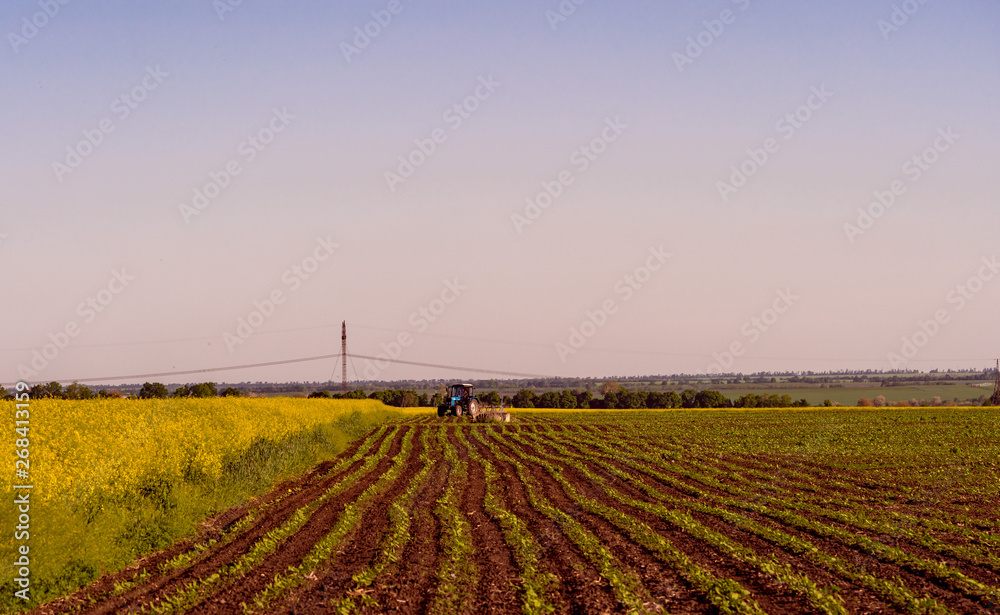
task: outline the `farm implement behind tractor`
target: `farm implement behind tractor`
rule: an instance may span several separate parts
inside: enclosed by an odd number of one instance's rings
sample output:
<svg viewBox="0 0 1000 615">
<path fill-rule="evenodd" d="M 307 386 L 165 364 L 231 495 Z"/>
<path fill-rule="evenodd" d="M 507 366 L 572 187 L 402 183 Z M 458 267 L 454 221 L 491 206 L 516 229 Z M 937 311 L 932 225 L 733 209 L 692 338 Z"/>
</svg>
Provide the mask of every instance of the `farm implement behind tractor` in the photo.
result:
<svg viewBox="0 0 1000 615">
<path fill-rule="evenodd" d="M 502 407 L 484 407 L 474 392 L 474 385 L 465 383 L 456 383 L 449 387 L 442 402 L 438 407 L 438 417 L 455 416 L 468 416 L 476 420 L 498 420 L 504 422 L 510 422 L 510 413 L 504 411 Z"/>
</svg>

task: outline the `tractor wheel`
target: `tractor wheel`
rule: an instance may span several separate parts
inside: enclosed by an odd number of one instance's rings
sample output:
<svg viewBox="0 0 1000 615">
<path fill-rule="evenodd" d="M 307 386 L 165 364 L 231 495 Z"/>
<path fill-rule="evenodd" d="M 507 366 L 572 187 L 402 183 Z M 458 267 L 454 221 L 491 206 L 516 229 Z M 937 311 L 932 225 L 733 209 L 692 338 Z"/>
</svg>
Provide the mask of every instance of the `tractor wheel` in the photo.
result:
<svg viewBox="0 0 1000 615">
<path fill-rule="evenodd" d="M 447 407 L 445 406 L 439 405 L 437 411 L 438 418 L 439 417 L 443 417 L 447 415 L 448 411 Z"/>
<path fill-rule="evenodd" d="M 469 401 L 469 406 L 468 413 L 474 420 L 478 413 L 478 404 L 477 400 L 473 399 Z"/>
</svg>

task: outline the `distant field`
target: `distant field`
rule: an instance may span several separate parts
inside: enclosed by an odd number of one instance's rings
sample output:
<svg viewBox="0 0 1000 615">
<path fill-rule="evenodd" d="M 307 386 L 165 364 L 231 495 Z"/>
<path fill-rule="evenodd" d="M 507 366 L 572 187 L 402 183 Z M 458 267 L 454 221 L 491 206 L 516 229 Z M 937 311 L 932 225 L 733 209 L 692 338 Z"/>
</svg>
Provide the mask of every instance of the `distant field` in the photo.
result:
<svg viewBox="0 0 1000 615">
<path fill-rule="evenodd" d="M 1000 608 L 1000 409 L 924 408 L 745 410 L 515 411 L 512 424 L 471 423 L 466 417 L 441 419 L 425 411 L 411 411 L 373 431 L 334 460 L 208 522 L 199 540 L 179 543 L 44 609 L 45 613 L 103 614 L 117 612 L 266 614 L 319 613 L 523 613 L 739 613 L 748 615 L 818 613 L 991 613 Z"/>
<path fill-rule="evenodd" d="M 935 385 L 924 386 L 825 388 L 736 388 L 714 387 L 733 401 L 748 393 L 763 394 L 761 393 L 788 394 L 795 400 L 805 398 L 811 405 L 818 406 L 828 399 L 844 406 L 855 406 L 860 398 L 873 399 L 881 394 L 890 402 L 913 399 L 930 401 L 935 397 L 939 397 L 946 402 L 955 399 L 959 401 L 973 400 L 992 393 L 992 389 L 963 385 Z"/>
</svg>

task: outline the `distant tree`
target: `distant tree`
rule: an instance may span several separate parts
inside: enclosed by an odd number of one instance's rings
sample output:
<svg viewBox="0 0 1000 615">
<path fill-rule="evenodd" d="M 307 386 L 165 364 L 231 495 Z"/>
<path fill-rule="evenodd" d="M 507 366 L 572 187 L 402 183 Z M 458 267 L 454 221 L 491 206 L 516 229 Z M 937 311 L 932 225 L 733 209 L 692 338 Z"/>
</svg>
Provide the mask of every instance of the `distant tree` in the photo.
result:
<svg viewBox="0 0 1000 615">
<path fill-rule="evenodd" d="M 938 406 L 942 405 L 942 401 L 941 397 L 937 396 L 936 396 L 932 398 L 931 405 L 934 406 Z"/>
<path fill-rule="evenodd" d="M 363 389 L 357 389 L 349 392 L 342 396 L 345 399 L 366 399 L 367 397 Z"/>
<path fill-rule="evenodd" d="M 501 402 L 501 397 L 494 389 L 484 394 L 479 395 L 480 401 L 486 406 L 499 406 Z"/>
<path fill-rule="evenodd" d="M 685 389 L 680 395 L 682 402 L 682 408 L 696 408 L 696 398 L 699 392 L 695 389 Z"/>
<path fill-rule="evenodd" d="M 422 407 L 426 407 L 430 405 L 429 399 L 427 394 L 420 394 L 418 397 L 418 406 Z"/>
<path fill-rule="evenodd" d="M 809 402 L 805 399 L 804 398 L 800 398 L 800 399 L 796 401 L 791 404 L 791 407 L 810 407 L 810 406 Z"/>
<path fill-rule="evenodd" d="M 416 407 L 418 404 L 419 396 L 413 391 L 403 391 L 399 401 L 401 407 Z"/>
<path fill-rule="evenodd" d="M 138 397 L 143 399 L 160 398 L 165 398 L 169 396 L 169 392 L 166 386 L 161 383 L 155 383 L 145 382 L 142 386 L 138 394 Z"/>
<path fill-rule="evenodd" d="M 874 406 L 874 402 L 870 399 L 866 398 L 862 398 L 857 401 L 857 406 L 862 407 L 869 407 Z"/>
<path fill-rule="evenodd" d="M 60 398 L 64 397 L 61 384 L 53 381 L 47 384 L 37 384 L 32 386 L 29 390 L 29 395 L 31 399 Z"/>
<path fill-rule="evenodd" d="M 327 391 L 315 391 L 309 394 L 308 398 L 318 398 L 331 399 L 331 394 Z"/>
<path fill-rule="evenodd" d="M 604 395 L 601 405 L 604 409 L 615 409 L 619 408 L 619 393 L 613 392 L 609 392 Z M 591 405 L 593 406 L 596 404 L 592 403 Z"/>
<path fill-rule="evenodd" d="M 723 408 L 732 407 L 731 401 L 718 391 L 705 390 L 697 393 L 695 400 L 696 407 L 703 408 Z"/>
<path fill-rule="evenodd" d="M 218 391 L 215 384 L 210 382 L 208 383 L 201 383 L 193 385 L 190 389 L 190 397 L 203 398 L 218 397 Z"/>
<path fill-rule="evenodd" d="M 560 408 L 561 395 L 553 391 L 549 391 L 538 397 L 535 403 L 535 407 L 550 409 Z"/>
<path fill-rule="evenodd" d="M 243 393 L 240 389 L 233 387 L 228 387 L 222 391 L 221 394 L 222 397 L 242 397 Z"/>
<path fill-rule="evenodd" d="M 513 396 L 512 403 L 513 407 L 518 408 L 532 408 L 536 407 L 535 403 L 537 399 L 537 395 L 532 391 L 528 389 L 521 389 Z"/>
<path fill-rule="evenodd" d="M 177 388 L 173 392 L 172 396 L 176 398 L 183 397 L 189 397 L 191 394 L 190 388 L 186 385 L 182 385 Z"/>
<path fill-rule="evenodd" d="M 603 383 L 599 390 L 602 395 L 606 395 L 610 393 L 618 393 L 621 389 L 621 388 L 617 380 L 610 380 Z"/>
<path fill-rule="evenodd" d="M 440 406 L 443 402 L 443 395 L 440 393 L 435 393 L 430 400 L 430 406 L 435 407 Z"/>
<path fill-rule="evenodd" d="M 591 407 L 591 402 L 594 398 L 593 394 L 588 390 L 581 392 L 574 392 L 576 399 L 576 407 L 582 409 L 587 409 Z"/>
<path fill-rule="evenodd" d="M 825 399 L 822 405 L 825 407 L 831 407 L 833 406 L 833 402 L 831 400 L 827 399 Z"/>
<path fill-rule="evenodd" d="M 67 386 L 64 392 L 64 398 L 74 400 L 88 400 L 93 398 L 94 394 L 92 390 L 84 385 L 81 385 L 76 382 L 74 382 Z"/>
<path fill-rule="evenodd" d="M 566 409 L 576 409 L 578 406 L 577 396 L 572 392 L 568 390 L 563 390 L 560 397 L 559 407 Z"/>
<path fill-rule="evenodd" d="M 879 395 L 873 400 L 876 407 L 884 407 L 888 405 L 886 399 L 884 395 Z"/>
<path fill-rule="evenodd" d="M 101 389 L 97 394 L 97 398 L 112 399 L 120 399 L 124 397 L 124 396 L 120 391 L 112 389 Z"/>
<path fill-rule="evenodd" d="M 13 396 L 9 394 L 5 388 L 5 387 L 0 386 L 0 400 L 4 400 L 5 401 L 13 398 Z"/>
<path fill-rule="evenodd" d="M 646 394 L 642 392 L 626 391 L 622 390 L 617 396 L 617 400 L 616 407 L 620 409 L 642 409 L 646 407 Z"/>
<path fill-rule="evenodd" d="M 734 402 L 734 407 L 741 408 L 758 408 L 765 407 L 763 401 L 759 395 L 752 393 L 748 393 L 743 395 Z"/>
</svg>

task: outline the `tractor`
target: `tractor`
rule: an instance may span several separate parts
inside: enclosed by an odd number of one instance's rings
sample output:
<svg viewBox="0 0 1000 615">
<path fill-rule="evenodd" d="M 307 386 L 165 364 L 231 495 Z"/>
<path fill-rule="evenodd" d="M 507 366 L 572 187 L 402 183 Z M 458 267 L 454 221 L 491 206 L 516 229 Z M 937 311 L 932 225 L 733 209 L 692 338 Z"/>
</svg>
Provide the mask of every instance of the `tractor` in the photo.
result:
<svg viewBox="0 0 1000 615">
<path fill-rule="evenodd" d="M 479 411 L 481 405 L 479 399 L 474 394 L 474 388 L 473 384 L 457 383 L 450 386 L 443 400 L 442 404 L 438 406 L 438 417 L 451 416 L 470 416 L 475 418 Z"/>
</svg>

